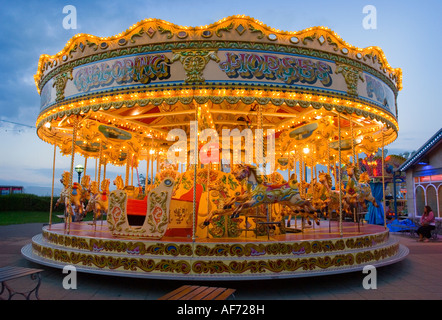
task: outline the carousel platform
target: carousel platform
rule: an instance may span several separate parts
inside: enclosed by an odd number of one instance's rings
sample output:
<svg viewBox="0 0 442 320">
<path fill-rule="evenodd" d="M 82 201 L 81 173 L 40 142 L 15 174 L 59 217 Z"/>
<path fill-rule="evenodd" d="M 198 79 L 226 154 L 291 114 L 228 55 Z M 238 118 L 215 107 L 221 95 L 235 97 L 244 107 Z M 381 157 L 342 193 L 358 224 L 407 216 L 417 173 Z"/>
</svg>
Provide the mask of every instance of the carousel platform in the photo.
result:
<svg viewBox="0 0 442 320">
<path fill-rule="evenodd" d="M 198 238 L 194 241 L 187 237 L 164 237 L 160 240 L 114 237 L 110 232 L 105 222 L 99 222 L 96 228 L 86 222 L 72 223 L 69 234 L 65 232 L 64 223 L 43 227 L 42 233 L 34 236 L 31 243 L 22 248 L 23 257 L 39 264 L 62 269 L 66 264 L 75 266 L 77 271 L 115 276 L 146 278 L 188 280 L 248 280 L 305 277 L 360 271 L 367 265 L 379 267 L 399 262 L 408 255 L 408 248 L 400 244 L 383 226 L 369 225 L 360 225 L 344 221 L 342 238 L 336 222 L 321 221 L 321 226 L 306 228 L 301 232 L 292 232 L 282 235 L 256 236 L 252 232 L 236 238 Z"/>
</svg>

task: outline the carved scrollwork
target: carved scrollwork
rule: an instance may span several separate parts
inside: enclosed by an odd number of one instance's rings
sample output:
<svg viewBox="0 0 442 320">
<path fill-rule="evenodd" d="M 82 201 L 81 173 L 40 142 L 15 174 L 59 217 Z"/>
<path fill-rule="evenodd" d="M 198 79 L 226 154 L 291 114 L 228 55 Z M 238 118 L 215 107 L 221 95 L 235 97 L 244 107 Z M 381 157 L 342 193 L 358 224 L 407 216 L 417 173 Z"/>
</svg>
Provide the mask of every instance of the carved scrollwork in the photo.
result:
<svg viewBox="0 0 442 320">
<path fill-rule="evenodd" d="M 175 52 L 173 57 L 171 60 L 172 63 L 179 59 L 182 64 L 186 73 L 186 83 L 205 82 L 205 80 L 203 76 L 203 72 L 207 64 L 211 59 L 218 63 L 220 61 L 216 54 L 216 51 L 202 50 L 198 50 L 196 51 L 185 51 Z"/>
</svg>

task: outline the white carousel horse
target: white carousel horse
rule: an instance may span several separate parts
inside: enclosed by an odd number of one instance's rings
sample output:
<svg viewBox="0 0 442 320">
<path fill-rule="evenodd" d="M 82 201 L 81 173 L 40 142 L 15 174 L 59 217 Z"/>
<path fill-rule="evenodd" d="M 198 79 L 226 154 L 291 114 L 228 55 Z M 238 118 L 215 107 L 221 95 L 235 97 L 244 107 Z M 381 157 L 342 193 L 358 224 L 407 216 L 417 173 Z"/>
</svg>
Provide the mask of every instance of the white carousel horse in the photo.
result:
<svg viewBox="0 0 442 320">
<path fill-rule="evenodd" d="M 232 212 L 232 217 L 238 217 L 241 211 L 263 204 L 270 204 L 279 203 L 288 207 L 295 212 L 300 212 L 300 214 L 306 218 L 309 223 L 311 218 L 319 225 L 319 219 L 316 213 L 317 210 L 313 207 L 310 201 L 302 199 L 300 195 L 297 182 L 294 180 L 281 184 L 268 184 L 262 183 L 261 179 L 258 176 L 254 167 L 246 165 L 238 165 L 238 166 L 234 173 L 237 180 L 240 181 L 247 179 L 248 189 L 247 195 L 244 197 L 245 201 L 241 202 Z"/>
</svg>

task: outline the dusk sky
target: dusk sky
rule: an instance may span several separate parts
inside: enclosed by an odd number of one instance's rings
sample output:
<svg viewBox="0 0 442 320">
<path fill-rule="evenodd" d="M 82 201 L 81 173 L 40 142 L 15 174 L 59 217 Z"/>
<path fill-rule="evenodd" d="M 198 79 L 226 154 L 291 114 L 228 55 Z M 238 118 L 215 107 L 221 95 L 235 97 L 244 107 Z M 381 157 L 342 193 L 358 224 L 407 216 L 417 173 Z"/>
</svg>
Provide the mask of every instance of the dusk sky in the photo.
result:
<svg viewBox="0 0 442 320">
<path fill-rule="evenodd" d="M 255 0 L 246 1 L 236 0 L 211 1 L 203 0 L 180 1 L 174 0 L 146 1 L 30 1 L 16 0 L 2 3 L 0 14 L 1 35 L 0 74 L 0 184 L 50 187 L 52 179 L 53 146 L 41 141 L 37 136 L 34 128 L 39 110 L 40 100 L 33 78 L 41 54 L 55 54 L 60 51 L 71 37 L 79 32 L 104 37 L 109 37 L 124 31 L 134 24 L 147 18 L 159 18 L 182 26 L 197 26 L 210 24 L 228 16 L 242 14 L 253 17 L 274 28 L 289 31 L 296 31 L 315 26 L 326 26 L 341 36 L 344 41 L 361 48 L 378 45 L 384 52 L 390 65 L 403 69 L 403 90 L 399 92 L 398 104 L 399 116 L 399 135 L 396 142 L 386 147 L 390 155 L 416 150 L 442 127 L 442 106 L 438 96 L 442 90 L 438 79 L 442 73 L 442 63 L 438 62 L 442 46 L 440 38 L 442 4 L 441 0 L 401 1 L 392 0 L 386 1 L 341 1 L 334 0 L 318 1 L 276 0 L 269 1 Z M 77 30 L 67 30 L 63 28 L 63 8 L 67 5 L 73 5 L 77 10 Z M 362 9 L 367 5 L 373 5 L 377 12 L 377 29 L 364 29 L 362 22 L 365 16 Z M 59 180 L 62 170 L 70 170 L 70 157 L 63 157 L 58 152 L 56 164 L 56 187 L 60 187 Z M 109 168 L 110 174 L 120 174 L 121 169 Z M 83 163 L 82 158 L 78 157 L 78 163 Z M 144 173 L 145 169 L 140 168 L 140 173 Z"/>
</svg>

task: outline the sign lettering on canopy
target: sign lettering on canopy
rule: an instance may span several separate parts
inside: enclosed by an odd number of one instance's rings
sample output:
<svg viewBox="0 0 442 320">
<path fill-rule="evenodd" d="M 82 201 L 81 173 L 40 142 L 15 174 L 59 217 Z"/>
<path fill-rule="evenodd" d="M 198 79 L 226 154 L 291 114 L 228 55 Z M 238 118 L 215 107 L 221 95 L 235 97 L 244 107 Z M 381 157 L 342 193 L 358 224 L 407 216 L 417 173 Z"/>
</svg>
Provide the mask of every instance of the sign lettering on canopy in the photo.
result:
<svg viewBox="0 0 442 320">
<path fill-rule="evenodd" d="M 226 61 L 220 63 L 221 70 L 225 72 L 229 78 L 238 78 L 238 76 L 244 79 L 250 79 L 254 78 L 258 79 L 279 80 L 289 85 L 298 82 L 310 84 L 314 84 L 319 80 L 325 87 L 329 87 L 332 83 L 331 73 L 333 73 L 330 65 L 322 61 L 314 61 L 310 59 L 306 59 L 297 57 L 279 57 L 275 55 L 261 55 L 253 53 L 240 53 L 226 52 Z"/>
<path fill-rule="evenodd" d="M 217 61 L 209 61 L 202 72 L 206 83 L 227 84 L 239 84 L 259 88 L 276 85 L 284 88 L 299 89 L 305 92 L 340 94 L 350 96 L 378 106 L 394 115 L 396 103 L 394 91 L 383 81 L 368 72 L 349 66 L 337 65 L 335 61 L 294 54 L 259 51 L 231 50 L 220 50 L 216 52 Z M 174 52 L 166 51 L 161 53 L 124 56 L 91 63 L 74 68 L 72 72 L 72 80 L 67 81 L 64 93 L 65 100 L 99 92 L 113 91 L 131 86 L 136 87 L 147 87 L 154 85 L 158 88 L 172 84 L 186 84 L 185 66 L 173 60 Z M 57 94 L 53 84 L 54 79 L 50 79 L 42 89 L 41 94 L 41 111 L 56 103 Z M 350 72 L 361 75 L 353 78 L 348 77 Z"/>
</svg>

